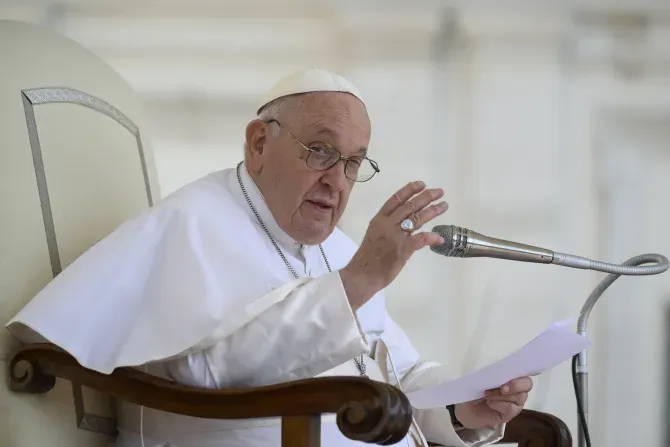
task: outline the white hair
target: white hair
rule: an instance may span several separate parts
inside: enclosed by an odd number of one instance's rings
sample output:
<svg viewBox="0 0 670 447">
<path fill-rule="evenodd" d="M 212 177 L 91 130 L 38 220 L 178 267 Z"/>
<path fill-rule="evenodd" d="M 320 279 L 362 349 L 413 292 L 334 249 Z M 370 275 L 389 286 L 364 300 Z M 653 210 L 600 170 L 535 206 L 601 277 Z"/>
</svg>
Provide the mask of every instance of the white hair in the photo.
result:
<svg viewBox="0 0 670 447">
<path fill-rule="evenodd" d="M 285 116 L 287 107 L 290 101 L 289 97 L 280 97 L 266 104 L 260 111 L 257 118 L 263 121 L 267 122 L 271 120 L 278 120 L 281 124 L 283 116 Z M 275 138 L 279 135 L 280 129 L 276 126 L 272 126 L 271 135 Z"/>
<path fill-rule="evenodd" d="M 273 120 L 276 120 L 281 123 L 284 116 L 285 118 L 287 106 L 290 101 L 290 97 L 280 97 L 268 103 L 262 107 L 257 116 L 257 119 L 266 122 Z M 270 132 L 271 138 L 277 138 L 282 130 L 277 126 L 272 124 Z M 244 141 L 243 148 L 246 157 L 247 143 Z"/>
</svg>

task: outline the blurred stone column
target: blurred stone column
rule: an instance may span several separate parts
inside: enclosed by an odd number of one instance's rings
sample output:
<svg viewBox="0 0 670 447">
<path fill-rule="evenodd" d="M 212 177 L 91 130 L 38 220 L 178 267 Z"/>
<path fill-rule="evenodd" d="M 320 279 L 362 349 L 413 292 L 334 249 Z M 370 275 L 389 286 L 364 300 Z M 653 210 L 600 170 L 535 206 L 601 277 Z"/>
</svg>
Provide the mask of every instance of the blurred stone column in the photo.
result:
<svg viewBox="0 0 670 447">
<path fill-rule="evenodd" d="M 573 18 L 574 32 L 569 55 L 576 81 L 570 107 L 574 138 L 569 146 L 572 157 L 580 157 L 578 182 L 570 183 L 571 197 L 581 197 L 581 209 L 576 207 L 571 223 L 576 244 L 581 244 L 595 257 L 617 263 L 635 255 L 647 252 L 663 252 L 667 244 L 664 239 L 664 196 L 654 194 L 664 189 L 650 186 L 660 183 L 659 171 L 667 164 L 663 142 L 667 142 L 667 114 L 670 95 L 670 53 L 666 50 L 670 28 L 661 14 L 601 12 L 576 13 Z M 589 425 L 594 445 L 666 445 L 663 437 L 664 421 L 661 415 L 668 411 L 662 395 L 665 351 L 659 331 L 663 331 L 667 323 L 662 317 L 668 278 L 660 276 L 643 278 L 620 278 L 605 293 L 591 315 L 588 328 L 594 343 L 589 352 L 590 376 L 590 413 Z M 584 285 L 584 298 L 604 275 L 592 274 Z M 594 216 L 589 219 L 578 218 L 585 215 Z"/>
<path fill-rule="evenodd" d="M 438 13 L 413 10 L 351 15 L 341 18 L 342 60 L 346 62 L 344 73 L 363 91 L 372 120 L 372 140 L 369 156 L 379 162 L 381 173 L 371 181 L 355 187 L 351 203 L 343 220 L 342 228 L 358 241 L 362 238 L 370 220 L 388 198 L 409 181 L 422 180 L 430 187 L 445 188 L 447 201 L 452 202 L 454 185 L 448 154 L 452 145 L 449 127 L 445 121 L 444 80 L 435 75 L 440 71 L 434 58 L 437 39 L 441 32 L 442 20 Z M 453 310 L 450 305 L 457 292 L 453 287 L 453 269 L 444 260 L 426 249 L 415 254 L 397 279 L 387 290 L 390 314 L 408 333 L 413 342 L 424 357 L 449 362 L 453 345 Z M 437 223 L 448 223 L 453 218 L 449 214 L 425 225 L 422 231 L 428 231 Z"/>
<path fill-rule="evenodd" d="M 460 202 L 453 223 L 492 236 L 558 250 L 565 244 L 560 218 L 564 213 L 563 185 L 570 175 L 570 167 L 561 165 L 561 153 L 565 131 L 563 99 L 567 86 L 562 56 L 566 27 L 561 15 L 503 14 L 492 15 L 481 13 L 461 13 L 458 20 L 461 39 L 466 43 L 452 60 L 448 73 L 460 73 L 450 79 L 449 91 L 456 92 L 459 101 L 452 99 L 452 118 L 458 131 L 458 148 L 453 148 L 458 168 L 457 192 Z M 511 352 L 543 330 L 553 321 L 578 314 L 579 308 L 566 299 L 564 283 L 574 276 L 575 272 L 548 266 L 490 259 L 451 260 L 450 265 L 458 269 L 459 295 L 452 303 L 457 310 L 458 342 L 462 348 L 459 366 L 462 374 L 481 367 Z M 562 367 L 537 378 L 530 405 L 555 411 L 569 420 L 572 416 L 574 398 L 565 394 L 570 380 L 569 368 Z"/>
<path fill-rule="evenodd" d="M 469 219 L 472 188 L 474 184 L 471 178 L 472 166 L 472 91 L 470 65 L 471 50 L 469 39 L 462 26 L 458 12 L 446 7 L 441 16 L 440 29 L 433 42 L 433 82 L 434 90 L 433 101 L 435 113 L 433 119 L 435 142 L 433 171 L 440 184 L 445 190 L 450 209 L 441 224 L 464 226 Z M 447 346 L 441 353 L 441 360 L 450 363 L 455 374 L 461 374 L 463 358 L 471 341 L 467 335 L 469 324 L 464 316 L 470 314 L 468 283 L 463 280 L 467 265 L 464 260 L 433 256 L 430 262 L 437 279 L 436 290 L 440 292 L 434 299 L 434 305 L 444 320 L 448 329 Z"/>
</svg>

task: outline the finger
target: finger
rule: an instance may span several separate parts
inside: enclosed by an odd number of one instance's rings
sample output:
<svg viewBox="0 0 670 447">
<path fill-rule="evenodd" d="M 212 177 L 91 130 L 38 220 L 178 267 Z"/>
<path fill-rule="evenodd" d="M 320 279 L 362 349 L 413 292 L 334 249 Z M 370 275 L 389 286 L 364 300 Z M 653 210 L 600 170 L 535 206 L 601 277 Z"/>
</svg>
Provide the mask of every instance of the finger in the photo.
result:
<svg viewBox="0 0 670 447">
<path fill-rule="evenodd" d="M 533 382 L 531 377 L 521 377 L 510 381 L 500 387 L 495 389 L 487 390 L 485 395 L 486 397 L 497 396 L 512 394 L 522 392 L 530 392 L 533 387 Z"/>
<path fill-rule="evenodd" d="M 492 409 L 498 412 L 502 415 L 504 420 L 508 420 L 519 412 L 520 410 L 519 406 L 515 404 L 510 402 L 496 401 L 487 401 L 487 406 Z"/>
<path fill-rule="evenodd" d="M 425 187 L 424 182 L 418 181 L 409 183 L 395 193 L 392 197 L 387 200 L 380 210 L 380 214 L 389 215 L 415 195 L 422 191 Z"/>
<path fill-rule="evenodd" d="M 432 245 L 443 244 L 444 240 L 439 234 L 431 232 L 420 232 L 412 235 L 410 239 L 410 249 L 414 252 L 428 246 Z"/>
<path fill-rule="evenodd" d="M 513 380 L 502 386 L 502 391 L 505 393 L 509 393 L 530 392 L 533 387 L 533 381 L 531 377 L 521 377 Z"/>
<path fill-rule="evenodd" d="M 423 191 L 417 196 L 405 202 L 392 213 L 392 219 L 399 222 L 421 211 L 432 202 L 439 199 L 444 195 L 444 191 L 440 188 L 432 188 Z"/>
<path fill-rule="evenodd" d="M 424 225 L 440 215 L 444 214 L 448 209 L 448 204 L 445 202 L 441 202 L 431 206 L 409 217 L 413 221 L 415 230 L 420 229 Z"/>
<path fill-rule="evenodd" d="M 525 405 L 528 398 L 528 393 L 524 392 L 520 392 L 522 393 L 518 393 L 510 395 L 496 396 L 486 397 L 486 402 L 492 401 L 511 402 L 521 406 Z"/>
</svg>

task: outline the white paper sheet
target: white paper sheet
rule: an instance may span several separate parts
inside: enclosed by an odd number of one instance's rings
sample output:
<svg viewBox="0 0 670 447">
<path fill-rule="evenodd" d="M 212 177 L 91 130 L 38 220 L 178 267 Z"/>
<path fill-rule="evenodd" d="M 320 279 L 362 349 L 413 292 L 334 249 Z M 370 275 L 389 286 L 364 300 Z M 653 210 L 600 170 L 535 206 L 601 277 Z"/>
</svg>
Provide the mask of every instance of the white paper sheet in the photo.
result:
<svg viewBox="0 0 670 447">
<path fill-rule="evenodd" d="M 414 407 L 421 409 L 439 407 L 472 400 L 484 397 L 486 390 L 497 388 L 515 378 L 535 375 L 546 371 L 571 358 L 589 346 L 591 342 L 586 338 L 576 333 L 576 318 L 553 323 L 542 333 L 516 351 L 502 359 L 470 374 L 435 386 L 407 393 L 407 396 Z"/>
</svg>

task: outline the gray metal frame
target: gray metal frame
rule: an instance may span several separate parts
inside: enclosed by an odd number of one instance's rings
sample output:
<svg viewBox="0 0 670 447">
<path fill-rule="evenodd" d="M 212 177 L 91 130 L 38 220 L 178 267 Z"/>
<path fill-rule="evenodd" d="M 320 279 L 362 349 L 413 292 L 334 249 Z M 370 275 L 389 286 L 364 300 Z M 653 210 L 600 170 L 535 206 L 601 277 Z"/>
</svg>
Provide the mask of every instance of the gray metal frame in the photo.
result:
<svg viewBox="0 0 670 447">
<path fill-rule="evenodd" d="M 80 91 L 68 88 L 35 88 L 21 91 L 36 178 L 52 272 L 54 277 L 61 273 L 62 267 L 54 225 L 52 212 L 38 129 L 33 107 L 41 104 L 58 103 L 65 103 L 74 104 L 86 107 L 101 113 L 113 119 L 130 132 L 136 139 L 144 180 L 148 205 L 153 207 L 153 200 L 144 151 L 139 128 L 135 123 L 118 109 L 105 101 L 96 97 Z M 116 435 L 116 421 L 113 419 L 85 413 L 82 385 L 72 383 L 75 414 L 78 428 L 112 436 Z"/>
</svg>

